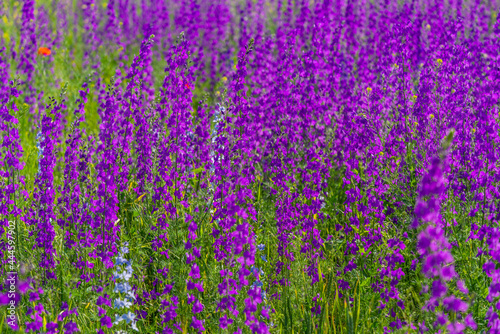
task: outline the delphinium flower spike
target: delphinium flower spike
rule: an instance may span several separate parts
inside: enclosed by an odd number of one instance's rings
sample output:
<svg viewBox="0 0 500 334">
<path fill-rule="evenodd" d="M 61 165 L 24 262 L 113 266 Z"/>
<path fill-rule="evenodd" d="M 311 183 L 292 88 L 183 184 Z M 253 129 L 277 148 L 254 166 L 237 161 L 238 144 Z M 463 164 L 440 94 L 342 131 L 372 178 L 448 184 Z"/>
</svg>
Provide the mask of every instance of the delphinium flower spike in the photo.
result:
<svg viewBox="0 0 500 334">
<path fill-rule="evenodd" d="M 422 270 L 425 275 L 432 280 L 431 296 L 423 308 L 430 312 L 434 312 L 441 302 L 446 312 L 465 312 L 469 309 L 467 303 L 451 294 L 447 295 L 447 282 L 457 277 L 453 262 L 453 257 L 449 250 L 449 244 L 442 227 L 442 219 L 440 208 L 442 198 L 446 185 L 445 174 L 447 161 L 448 149 L 453 139 L 454 132 L 452 130 L 444 140 L 441 151 L 441 156 L 432 159 L 432 163 L 428 171 L 424 176 L 420 185 L 415 211 L 414 228 L 422 224 L 424 227 L 418 235 L 417 249 L 422 258 Z M 438 314 L 435 326 L 448 324 L 447 329 L 456 334 L 466 326 L 456 322 L 447 322 L 447 316 Z"/>
</svg>

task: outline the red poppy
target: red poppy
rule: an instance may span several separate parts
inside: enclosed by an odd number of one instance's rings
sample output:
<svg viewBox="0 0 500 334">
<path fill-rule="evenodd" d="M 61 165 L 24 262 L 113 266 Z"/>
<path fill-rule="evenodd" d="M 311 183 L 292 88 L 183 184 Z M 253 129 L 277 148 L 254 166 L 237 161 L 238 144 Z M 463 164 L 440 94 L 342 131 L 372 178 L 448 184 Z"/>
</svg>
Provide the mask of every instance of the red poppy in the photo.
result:
<svg viewBox="0 0 500 334">
<path fill-rule="evenodd" d="M 51 54 L 51 50 L 45 47 L 40 47 L 37 52 L 40 55 L 47 56 Z"/>
</svg>

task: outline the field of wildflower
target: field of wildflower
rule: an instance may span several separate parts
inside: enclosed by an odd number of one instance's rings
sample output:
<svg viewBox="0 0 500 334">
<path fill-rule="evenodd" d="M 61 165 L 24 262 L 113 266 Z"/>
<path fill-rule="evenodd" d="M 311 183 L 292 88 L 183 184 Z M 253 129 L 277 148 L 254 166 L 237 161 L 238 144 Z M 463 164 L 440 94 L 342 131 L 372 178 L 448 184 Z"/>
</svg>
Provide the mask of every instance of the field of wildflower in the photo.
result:
<svg viewBox="0 0 500 334">
<path fill-rule="evenodd" d="M 2 0 L 0 8 L 0 333 L 215 333 L 219 334 L 268 333 L 500 333 L 500 25 L 498 0 L 42 0 Z"/>
</svg>

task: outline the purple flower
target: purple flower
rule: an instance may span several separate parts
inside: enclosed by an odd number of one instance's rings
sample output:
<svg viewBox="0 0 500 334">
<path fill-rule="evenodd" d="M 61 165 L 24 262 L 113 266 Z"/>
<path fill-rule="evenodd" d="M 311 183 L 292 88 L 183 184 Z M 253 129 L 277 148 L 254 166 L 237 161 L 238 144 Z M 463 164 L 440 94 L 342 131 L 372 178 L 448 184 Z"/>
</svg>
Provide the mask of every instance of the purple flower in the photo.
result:
<svg viewBox="0 0 500 334">
<path fill-rule="evenodd" d="M 457 283 L 457 288 L 463 293 L 467 295 L 469 292 L 463 280 L 458 280 Z"/>
<path fill-rule="evenodd" d="M 466 317 L 464 322 L 466 326 L 474 330 L 478 329 L 477 328 L 477 326 L 472 316 L 472 314 L 468 314 Z"/>
<path fill-rule="evenodd" d="M 453 296 L 448 297 L 443 299 L 443 304 L 445 308 L 449 311 L 458 312 L 466 312 L 468 308 L 468 304 L 465 302 Z"/>
<path fill-rule="evenodd" d="M 36 292 L 31 292 L 29 297 L 29 301 L 31 302 L 36 301 L 40 299 L 39 294 Z"/>
<path fill-rule="evenodd" d="M 227 317 L 227 314 L 224 315 L 224 316 L 219 319 L 219 326 L 221 329 L 225 329 L 229 327 L 228 326 L 232 324 L 234 320 L 230 318 Z"/>
<path fill-rule="evenodd" d="M 204 307 L 202 303 L 198 300 L 196 300 L 193 306 L 192 311 L 194 313 L 199 313 L 203 311 Z"/>
<path fill-rule="evenodd" d="M 45 333 L 50 334 L 54 334 L 59 332 L 58 328 L 58 324 L 55 322 L 48 322 L 46 326 L 47 332 Z"/>
<path fill-rule="evenodd" d="M 72 333 L 79 332 L 79 330 L 76 323 L 75 323 L 71 321 L 64 325 L 65 330 L 66 329 L 65 333 L 71 334 Z"/>
<path fill-rule="evenodd" d="M 194 263 L 191 268 L 190 274 L 188 275 L 194 279 L 199 279 L 200 277 L 200 273 L 198 265 L 195 263 Z"/>
<path fill-rule="evenodd" d="M 194 316 L 192 317 L 192 321 L 190 325 L 190 326 L 199 331 L 205 331 L 205 327 L 204 329 L 203 325 L 205 321 L 203 320 L 199 320 Z"/>
<path fill-rule="evenodd" d="M 8 294 L 0 294 L 0 305 L 6 305 L 8 304 L 10 300 L 8 296 Z"/>
<path fill-rule="evenodd" d="M 111 328 L 113 325 L 111 318 L 106 315 L 103 317 L 102 317 L 100 321 L 101 325 L 101 326 Z"/>
</svg>

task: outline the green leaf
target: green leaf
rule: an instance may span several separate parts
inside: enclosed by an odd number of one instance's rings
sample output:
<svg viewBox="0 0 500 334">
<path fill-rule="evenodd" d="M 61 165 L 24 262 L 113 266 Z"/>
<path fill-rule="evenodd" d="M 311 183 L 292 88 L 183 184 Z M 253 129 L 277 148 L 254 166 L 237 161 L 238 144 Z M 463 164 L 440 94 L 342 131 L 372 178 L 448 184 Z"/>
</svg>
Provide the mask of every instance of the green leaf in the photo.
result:
<svg viewBox="0 0 500 334">
<path fill-rule="evenodd" d="M 202 165 L 202 167 L 199 167 L 193 170 L 194 175 L 195 174 L 198 174 L 206 170 L 205 169 Z"/>
</svg>

